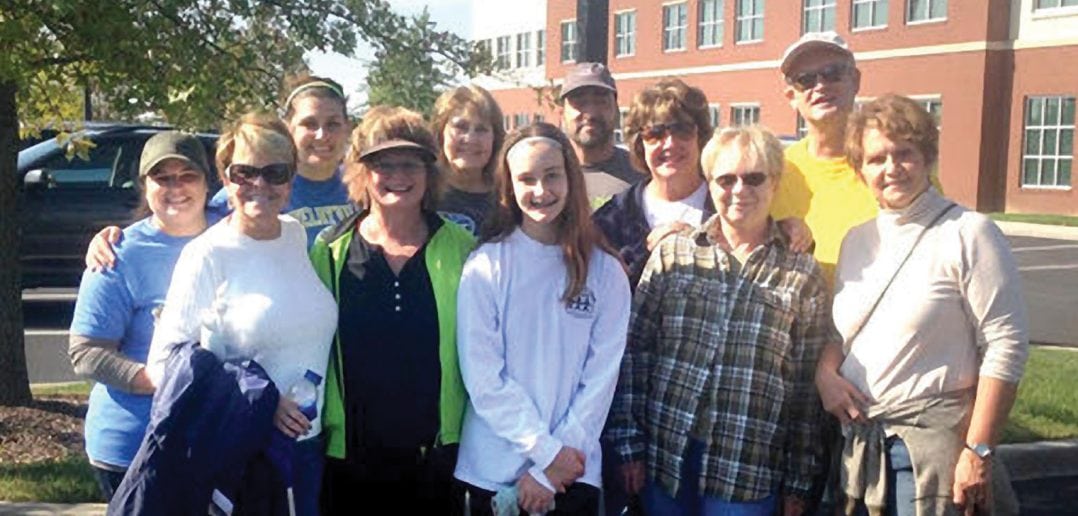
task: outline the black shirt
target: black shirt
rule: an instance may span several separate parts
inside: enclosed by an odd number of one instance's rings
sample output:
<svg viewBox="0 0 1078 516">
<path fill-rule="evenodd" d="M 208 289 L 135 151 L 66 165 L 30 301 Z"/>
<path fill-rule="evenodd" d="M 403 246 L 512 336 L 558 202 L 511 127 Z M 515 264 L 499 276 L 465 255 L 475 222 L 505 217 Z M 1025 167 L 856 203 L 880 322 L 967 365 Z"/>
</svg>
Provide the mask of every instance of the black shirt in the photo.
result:
<svg viewBox="0 0 1078 516">
<path fill-rule="evenodd" d="M 364 449 L 413 449 L 433 444 L 439 430 L 439 399 L 441 375 L 437 305 L 425 260 L 426 243 L 408 260 L 397 275 L 392 272 L 381 247 L 367 242 L 356 229 L 340 279 L 339 335 L 343 361 L 346 419 L 349 447 Z M 432 236 L 444 222 L 436 215 L 427 213 L 429 232 Z"/>
</svg>

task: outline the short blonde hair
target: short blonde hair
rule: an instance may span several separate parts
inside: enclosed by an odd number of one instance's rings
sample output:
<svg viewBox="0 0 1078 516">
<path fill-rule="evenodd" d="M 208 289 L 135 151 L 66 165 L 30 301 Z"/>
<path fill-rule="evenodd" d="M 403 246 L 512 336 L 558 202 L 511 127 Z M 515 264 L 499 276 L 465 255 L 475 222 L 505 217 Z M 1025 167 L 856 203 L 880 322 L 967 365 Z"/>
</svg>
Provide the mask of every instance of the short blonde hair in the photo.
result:
<svg viewBox="0 0 1078 516">
<path fill-rule="evenodd" d="M 349 151 L 344 160 L 345 170 L 343 181 L 347 188 L 350 199 L 360 206 L 369 207 L 369 196 L 367 189 L 370 182 L 371 169 L 360 157 L 365 150 L 390 140 L 404 140 L 424 146 L 434 155 L 434 139 L 424 119 L 419 113 L 401 107 L 377 106 L 370 109 L 364 116 L 362 121 L 352 132 Z M 434 211 L 436 205 L 436 198 L 440 184 L 440 179 L 436 163 L 423 156 L 426 168 L 426 188 L 422 202 L 422 209 Z"/>
<path fill-rule="evenodd" d="M 754 157 L 756 163 L 762 166 L 764 172 L 770 177 L 777 182 L 781 177 L 784 165 L 784 152 L 781 142 L 770 131 L 763 127 L 754 125 L 724 128 L 720 130 L 708 141 L 701 154 L 701 163 L 705 177 L 709 182 L 714 179 L 712 172 L 720 154 L 727 146 L 734 145 L 748 156 Z"/>
<path fill-rule="evenodd" d="M 860 174 L 864 157 L 863 138 L 866 129 L 876 129 L 891 139 L 908 142 L 918 149 L 924 158 L 926 167 L 933 166 L 938 158 L 939 134 L 935 119 L 918 102 L 903 96 L 892 94 L 887 94 L 862 106 L 860 110 L 851 115 L 848 122 L 845 146 L 848 163 Z"/>
<path fill-rule="evenodd" d="M 288 128 L 277 115 L 266 111 L 259 110 L 247 112 L 236 119 L 222 135 L 218 141 L 215 158 L 219 178 L 224 182 L 227 175 L 227 168 L 231 165 L 236 146 L 238 140 L 255 149 L 264 150 L 272 149 L 273 152 L 281 152 L 289 156 L 288 162 L 294 173 L 298 162 L 298 155 L 297 150 Z"/>
<path fill-rule="evenodd" d="M 667 78 L 639 92 L 633 99 L 624 126 L 626 139 L 634 166 L 643 171 L 649 171 L 644 156 L 642 132 L 659 120 L 669 118 L 692 123 L 696 127 L 698 148 L 703 148 L 712 134 L 709 109 L 706 96 L 701 89 L 690 86 L 680 79 Z"/>
<path fill-rule="evenodd" d="M 465 85 L 448 90 L 439 96 L 435 103 L 432 116 L 431 127 L 435 144 L 434 148 L 439 164 L 448 170 L 448 160 L 444 153 L 444 129 L 452 117 L 472 113 L 489 124 L 493 133 L 492 154 L 482 172 L 484 179 L 488 184 L 492 183 L 495 169 L 497 165 L 496 154 L 501 147 L 506 136 L 501 109 L 489 91 L 477 85 Z"/>
</svg>

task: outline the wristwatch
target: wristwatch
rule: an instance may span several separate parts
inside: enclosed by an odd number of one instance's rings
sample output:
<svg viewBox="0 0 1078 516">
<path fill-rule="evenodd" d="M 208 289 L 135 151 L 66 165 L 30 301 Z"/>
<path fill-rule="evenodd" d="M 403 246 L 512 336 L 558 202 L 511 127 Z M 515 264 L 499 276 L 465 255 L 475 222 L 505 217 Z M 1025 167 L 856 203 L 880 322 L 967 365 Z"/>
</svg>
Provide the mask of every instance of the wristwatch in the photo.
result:
<svg viewBox="0 0 1078 516">
<path fill-rule="evenodd" d="M 971 451 L 983 460 L 987 460 L 991 458 L 994 452 L 994 450 L 988 444 L 982 443 L 966 443 L 965 447 Z"/>
</svg>

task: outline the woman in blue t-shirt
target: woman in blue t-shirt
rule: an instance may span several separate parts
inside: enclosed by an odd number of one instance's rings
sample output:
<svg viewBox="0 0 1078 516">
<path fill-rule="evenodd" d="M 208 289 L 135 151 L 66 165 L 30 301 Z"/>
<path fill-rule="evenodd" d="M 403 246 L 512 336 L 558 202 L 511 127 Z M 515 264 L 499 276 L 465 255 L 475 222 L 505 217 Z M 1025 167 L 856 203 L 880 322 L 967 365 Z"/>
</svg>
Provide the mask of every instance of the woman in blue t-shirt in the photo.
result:
<svg viewBox="0 0 1078 516">
<path fill-rule="evenodd" d="M 91 393 L 85 425 L 86 452 L 105 498 L 110 500 L 139 447 L 149 420 L 153 388 L 146 373 L 145 365 L 157 314 L 168 289 L 173 269 L 184 246 L 206 228 L 207 175 L 210 169 L 204 147 L 197 138 L 180 132 L 171 131 L 155 135 L 146 144 L 141 155 L 138 183 L 144 195 L 139 213 L 147 216 L 123 229 L 123 240 L 115 246 L 116 260 L 112 270 L 85 271 L 80 286 L 70 333 L 70 357 L 76 374 L 97 382 Z"/>
</svg>

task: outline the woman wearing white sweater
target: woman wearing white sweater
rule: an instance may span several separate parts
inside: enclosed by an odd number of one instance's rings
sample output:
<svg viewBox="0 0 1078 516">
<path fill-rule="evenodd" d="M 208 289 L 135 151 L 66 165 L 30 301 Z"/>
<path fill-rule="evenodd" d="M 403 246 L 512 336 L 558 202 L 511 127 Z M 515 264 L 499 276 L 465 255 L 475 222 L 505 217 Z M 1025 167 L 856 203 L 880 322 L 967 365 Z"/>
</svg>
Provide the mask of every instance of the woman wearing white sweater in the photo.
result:
<svg viewBox="0 0 1078 516">
<path fill-rule="evenodd" d="M 285 125 L 273 115 L 254 113 L 243 116 L 218 141 L 217 164 L 234 212 L 189 243 L 181 253 L 150 348 L 146 371 L 156 386 L 167 372 L 162 370 L 172 345 L 196 341 L 223 360 L 254 360 L 264 368 L 282 394 L 273 422 L 283 433 L 298 440 L 292 463 L 297 514 L 317 514 L 324 454 L 319 416 L 310 421 L 284 393 L 310 370 L 324 379 L 331 343 L 337 324 L 337 308 L 332 296 L 317 277 L 306 253 L 306 234 L 302 225 L 290 216 L 280 214 L 289 197 L 298 154 Z M 318 386 L 318 407 L 321 414 L 323 383 Z"/>
<path fill-rule="evenodd" d="M 819 362 L 816 381 L 825 408 L 842 422 L 845 445 L 841 474 L 849 513 L 863 503 L 872 514 L 954 514 L 961 510 L 987 509 L 992 502 L 992 455 L 1011 408 L 1028 353 L 1028 325 L 1018 272 L 1005 237 L 987 217 L 955 205 L 930 185 L 929 174 L 938 154 L 938 133 L 933 119 L 916 101 L 889 94 L 866 105 L 850 119 L 847 135 L 847 159 L 876 196 L 880 209 L 878 217 L 849 231 L 843 243 L 837 269 L 833 315 L 845 345 L 827 346 Z M 1005 493 L 996 492 L 995 501 L 998 505 Z"/>
<path fill-rule="evenodd" d="M 630 292 L 624 269 L 591 224 L 582 171 L 566 137 L 555 126 L 539 123 L 510 134 L 499 156 L 495 185 L 497 203 L 477 249 L 465 264 L 458 294 L 458 343 L 462 373 L 469 396 L 455 477 L 463 483 L 460 502 L 474 515 L 492 513 L 491 499 L 515 491 L 517 506 L 528 513 L 546 512 L 554 505 L 554 514 L 596 514 L 598 510 L 601 467 L 599 438 L 613 395 L 624 346 L 630 307 Z"/>
</svg>

